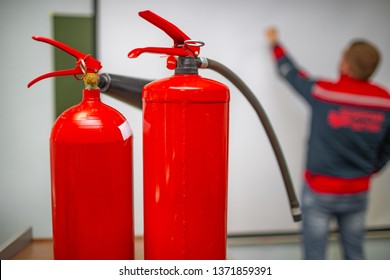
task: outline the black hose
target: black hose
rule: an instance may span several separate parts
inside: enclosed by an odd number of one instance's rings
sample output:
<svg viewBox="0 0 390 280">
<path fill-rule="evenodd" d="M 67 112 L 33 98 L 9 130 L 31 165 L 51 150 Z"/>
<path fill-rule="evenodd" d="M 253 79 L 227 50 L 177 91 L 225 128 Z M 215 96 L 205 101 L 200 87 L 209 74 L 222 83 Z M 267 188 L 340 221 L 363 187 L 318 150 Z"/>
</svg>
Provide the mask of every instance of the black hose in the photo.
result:
<svg viewBox="0 0 390 280">
<path fill-rule="evenodd" d="M 199 64 L 203 64 L 203 67 L 213 70 L 220 74 L 226 78 L 231 82 L 239 89 L 249 102 L 252 106 L 256 112 L 263 126 L 268 137 L 275 154 L 284 182 L 290 205 L 291 212 L 294 220 L 296 222 L 301 220 L 301 213 L 299 203 L 296 196 L 291 178 L 288 169 L 287 165 L 277 138 L 275 133 L 269 120 L 262 106 L 256 97 L 247 85 L 232 71 L 228 68 L 222 64 L 216 61 L 207 58 L 207 62 L 203 61 L 199 61 Z"/>
<path fill-rule="evenodd" d="M 152 80 L 141 79 L 118 75 L 112 74 L 104 73 L 99 76 L 99 87 L 101 92 L 106 94 L 119 100 L 135 107 L 142 110 L 142 90 L 144 86 L 152 81 Z"/>
</svg>

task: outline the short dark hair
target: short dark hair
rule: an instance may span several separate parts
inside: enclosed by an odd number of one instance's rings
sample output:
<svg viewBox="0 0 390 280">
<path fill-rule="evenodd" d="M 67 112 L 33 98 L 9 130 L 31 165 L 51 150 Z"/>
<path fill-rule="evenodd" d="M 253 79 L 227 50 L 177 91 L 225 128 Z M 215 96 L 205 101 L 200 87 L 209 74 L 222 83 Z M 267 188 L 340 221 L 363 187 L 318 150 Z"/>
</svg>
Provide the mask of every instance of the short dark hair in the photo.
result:
<svg viewBox="0 0 390 280">
<path fill-rule="evenodd" d="M 380 60 L 380 54 L 377 48 L 372 44 L 367 41 L 363 40 L 356 40 L 351 43 L 349 48 L 345 54 L 345 61 L 349 64 L 351 77 L 361 80 L 368 80 L 374 72 Z"/>
</svg>

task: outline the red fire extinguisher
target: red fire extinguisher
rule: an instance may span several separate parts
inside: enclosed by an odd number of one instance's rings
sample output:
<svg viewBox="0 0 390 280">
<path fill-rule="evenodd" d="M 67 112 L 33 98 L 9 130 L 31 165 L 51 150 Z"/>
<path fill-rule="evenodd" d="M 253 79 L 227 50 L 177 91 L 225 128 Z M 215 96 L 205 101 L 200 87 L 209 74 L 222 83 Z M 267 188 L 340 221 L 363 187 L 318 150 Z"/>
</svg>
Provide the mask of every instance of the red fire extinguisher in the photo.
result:
<svg viewBox="0 0 390 280">
<path fill-rule="evenodd" d="M 84 54 L 64 44 L 54 40 L 34 35 L 33 39 L 53 45 L 68 53 L 77 59 L 77 66 L 73 69 L 58 71 L 42 75 L 29 83 L 28 87 L 45 78 L 57 76 L 73 75 L 77 78 L 82 74 L 85 84 L 81 103 L 68 109 L 58 117 L 51 131 L 50 143 L 52 211 L 54 253 L 54 259 L 134 259 L 133 201 L 132 190 L 132 132 L 128 122 L 118 111 L 100 102 L 100 91 L 98 87 L 98 72 L 101 68 L 101 63 L 90 55 Z"/>
<path fill-rule="evenodd" d="M 203 43 L 192 40 L 174 25 L 150 11 L 142 11 L 139 15 L 164 31 L 174 40 L 173 48 L 142 48 L 131 51 L 128 56 L 132 59 L 145 52 L 168 54 L 168 69 L 175 69 L 175 74 L 171 77 L 149 83 L 143 90 L 143 149 L 144 171 L 144 233 L 145 259 L 226 259 L 227 219 L 228 150 L 229 106 L 229 89 L 221 83 L 199 76 L 196 61 Z"/>
</svg>

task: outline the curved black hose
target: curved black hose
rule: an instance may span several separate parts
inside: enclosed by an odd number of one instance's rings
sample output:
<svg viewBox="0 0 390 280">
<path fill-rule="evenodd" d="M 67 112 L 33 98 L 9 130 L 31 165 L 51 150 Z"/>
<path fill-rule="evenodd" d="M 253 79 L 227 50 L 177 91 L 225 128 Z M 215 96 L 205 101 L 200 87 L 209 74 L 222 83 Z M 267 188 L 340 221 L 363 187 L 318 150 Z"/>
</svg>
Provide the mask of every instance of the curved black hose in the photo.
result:
<svg viewBox="0 0 390 280">
<path fill-rule="evenodd" d="M 296 196 L 291 178 L 288 169 L 287 165 L 277 138 L 275 133 L 269 120 L 262 106 L 256 97 L 247 85 L 232 71 L 228 68 L 222 64 L 216 61 L 207 58 L 207 62 L 198 62 L 205 64 L 205 68 L 207 68 L 215 71 L 223 76 L 233 83 L 242 93 L 246 98 L 252 106 L 256 112 L 263 126 L 268 137 L 275 154 L 284 182 L 290 205 L 291 211 L 293 218 L 296 222 L 301 220 L 301 213 L 299 203 Z"/>
</svg>

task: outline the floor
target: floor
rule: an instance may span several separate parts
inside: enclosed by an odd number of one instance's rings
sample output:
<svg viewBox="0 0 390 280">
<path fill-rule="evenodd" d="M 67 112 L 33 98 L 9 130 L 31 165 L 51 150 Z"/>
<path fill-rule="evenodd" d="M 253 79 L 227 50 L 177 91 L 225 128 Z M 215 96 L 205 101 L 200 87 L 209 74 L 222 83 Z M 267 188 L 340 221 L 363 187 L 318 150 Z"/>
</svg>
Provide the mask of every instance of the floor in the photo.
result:
<svg viewBox="0 0 390 280">
<path fill-rule="evenodd" d="M 30 244 L 13 258 L 13 260 L 54 260 L 53 253 L 53 241 L 50 239 L 34 239 Z M 140 260 L 144 259 L 143 248 L 143 238 L 139 237 L 135 237 L 135 259 Z"/>
<path fill-rule="evenodd" d="M 236 238 L 234 240 L 230 239 L 228 243 L 228 253 L 229 259 L 246 260 L 298 260 L 302 259 L 302 252 L 299 241 L 299 236 L 271 237 Z M 373 260 L 390 260 L 390 231 L 383 231 L 379 232 L 368 232 L 366 235 L 365 247 L 366 259 Z M 339 260 L 343 258 L 337 234 L 331 234 L 327 253 L 327 259 L 332 260 Z"/>
<path fill-rule="evenodd" d="M 295 235 L 287 236 L 240 237 L 228 238 L 228 259 L 245 260 L 297 260 L 301 259 L 301 250 L 299 242 L 299 236 Z M 390 231 L 383 231 L 379 232 L 368 232 L 365 244 L 367 259 L 376 260 L 390 260 Z M 46 260 L 53 260 L 52 245 L 52 240 L 48 239 L 38 240 L 32 240 L 34 241 L 12 259 L 17 260 L 27 260 L 31 259 Z M 338 239 L 336 234 L 331 234 L 328 252 L 328 259 L 341 259 L 341 253 L 339 248 Z M 143 241 L 142 237 L 136 237 L 135 242 L 135 259 L 143 259 Z"/>
</svg>

